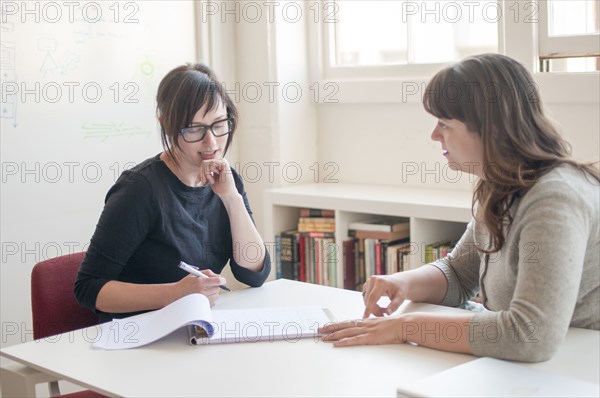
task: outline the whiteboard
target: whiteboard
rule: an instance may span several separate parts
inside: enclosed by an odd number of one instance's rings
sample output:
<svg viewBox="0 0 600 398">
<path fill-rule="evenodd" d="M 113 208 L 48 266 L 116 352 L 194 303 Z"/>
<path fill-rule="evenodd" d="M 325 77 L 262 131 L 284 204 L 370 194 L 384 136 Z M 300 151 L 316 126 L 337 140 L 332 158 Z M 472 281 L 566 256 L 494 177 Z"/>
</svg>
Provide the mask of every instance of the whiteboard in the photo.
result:
<svg viewBox="0 0 600 398">
<path fill-rule="evenodd" d="M 194 2 L 188 1 L 109 1 L 42 2 L 2 1 L 0 52 L 1 94 L 0 102 L 2 183 L 1 196 L 1 237 L 2 243 L 1 294 L 2 340 L 7 345 L 31 339 L 29 278 L 32 266 L 37 262 L 60 255 L 85 250 L 98 220 L 106 193 L 122 171 L 162 150 L 155 114 L 155 99 L 158 83 L 170 69 L 187 62 L 195 62 Z"/>
</svg>

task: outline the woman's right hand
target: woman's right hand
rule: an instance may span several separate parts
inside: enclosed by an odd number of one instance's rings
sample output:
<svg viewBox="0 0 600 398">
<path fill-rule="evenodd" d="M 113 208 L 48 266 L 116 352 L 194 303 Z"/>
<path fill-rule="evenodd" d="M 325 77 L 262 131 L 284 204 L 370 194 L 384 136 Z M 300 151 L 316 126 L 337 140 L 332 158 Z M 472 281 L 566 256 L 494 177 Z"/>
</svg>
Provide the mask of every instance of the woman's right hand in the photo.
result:
<svg viewBox="0 0 600 398">
<path fill-rule="evenodd" d="M 203 278 L 193 275 L 189 275 L 183 278 L 179 281 L 175 283 L 180 294 L 180 297 L 195 293 L 199 293 L 205 295 L 209 300 L 211 307 L 214 305 L 219 296 L 221 290 L 219 286 L 226 284 L 226 279 L 212 271 L 207 269 L 200 271 L 209 277 L 207 278 Z"/>
<path fill-rule="evenodd" d="M 377 275 L 371 276 L 363 286 L 363 299 L 365 303 L 365 308 L 363 318 L 367 318 L 372 314 L 378 317 L 385 315 L 390 315 L 397 310 L 407 297 L 408 287 L 406 282 L 400 273 L 389 275 Z M 377 303 L 382 296 L 386 296 L 390 299 L 390 303 L 386 308 L 380 307 Z"/>
</svg>

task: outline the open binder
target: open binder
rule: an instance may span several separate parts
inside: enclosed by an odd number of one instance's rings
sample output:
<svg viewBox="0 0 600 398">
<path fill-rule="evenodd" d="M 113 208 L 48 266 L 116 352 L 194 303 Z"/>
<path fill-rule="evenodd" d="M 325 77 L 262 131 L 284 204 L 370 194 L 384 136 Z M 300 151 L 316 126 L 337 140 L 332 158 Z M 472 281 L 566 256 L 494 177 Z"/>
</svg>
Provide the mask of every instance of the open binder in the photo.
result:
<svg viewBox="0 0 600 398">
<path fill-rule="evenodd" d="M 93 344 L 95 348 L 110 350 L 135 348 L 151 343 L 185 326 L 188 330 L 190 344 L 195 345 L 283 340 L 292 341 L 309 337 L 318 338 L 317 329 L 334 320 L 327 309 L 316 307 L 300 307 L 211 310 L 208 299 L 202 294 L 193 294 L 184 297 L 159 310 L 123 319 L 118 319 L 99 325 L 100 330 L 97 338 Z"/>
</svg>

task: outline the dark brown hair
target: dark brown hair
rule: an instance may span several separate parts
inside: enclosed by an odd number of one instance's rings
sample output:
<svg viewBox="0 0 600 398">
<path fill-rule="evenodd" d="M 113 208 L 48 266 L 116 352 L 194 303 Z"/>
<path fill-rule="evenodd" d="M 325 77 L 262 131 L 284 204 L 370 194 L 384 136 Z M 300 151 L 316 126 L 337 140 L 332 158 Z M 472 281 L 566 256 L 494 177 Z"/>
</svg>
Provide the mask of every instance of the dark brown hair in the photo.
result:
<svg viewBox="0 0 600 398">
<path fill-rule="evenodd" d="M 207 105 L 205 114 L 213 110 L 222 103 L 226 108 L 228 117 L 232 119 L 232 130 L 228 136 L 224 152 L 226 153 L 233 139 L 238 120 L 238 113 L 235 105 L 228 95 L 212 70 L 206 65 L 199 63 L 192 64 L 188 63 L 172 70 L 163 78 L 159 85 L 157 95 L 157 115 L 161 128 L 161 135 L 163 147 L 172 160 L 177 162 L 173 152 L 173 146 L 180 147 L 177 139 L 181 128 L 189 126 L 192 122 L 195 115 L 205 104 Z"/>
<path fill-rule="evenodd" d="M 531 75 L 521 64 L 509 57 L 498 54 L 483 54 L 467 58 L 438 72 L 428 84 L 423 99 L 423 104 L 426 111 L 438 118 L 459 120 L 473 133 L 480 136 L 483 147 L 483 176 L 476 184 L 473 196 L 472 211 L 479 204 L 483 221 L 491 235 L 490 249 L 479 248 L 482 252 L 491 253 L 499 251 L 505 242 L 504 229 L 509 227 L 512 222 L 509 210 L 514 200 L 526 193 L 541 176 L 560 164 L 569 164 L 589 174 L 600 182 L 599 170 L 591 164 L 579 163 L 570 157 L 571 148 L 544 113 L 536 84 Z"/>
</svg>

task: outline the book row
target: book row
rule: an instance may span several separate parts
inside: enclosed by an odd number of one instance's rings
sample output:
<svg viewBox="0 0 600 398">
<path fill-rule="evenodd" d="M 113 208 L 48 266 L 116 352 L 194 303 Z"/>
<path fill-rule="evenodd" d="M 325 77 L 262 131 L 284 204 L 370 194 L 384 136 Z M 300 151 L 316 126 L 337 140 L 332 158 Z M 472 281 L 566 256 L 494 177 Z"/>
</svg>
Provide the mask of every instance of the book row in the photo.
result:
<svg viewBox="0 0 600 398">
<path fill-rule="evenodd" d="M 364 283 L 370 276 L 389 274 L 410 269 L 424 263 L 429 263 L 446 255 L 452 247 L 452 242 L 440 242 L 423 246 L 410 242 L 410 224 L 408 218 L 390 217 L 380 217 L 350 222 L 348 226 L 348 239 L 337 245 L 335 239 L 335 220 L 333 211 L 316 209 L 300 209 L 300 215 L 296 229 L 280 233 L 276 238 L 276 277 L 354 290 L 361 290 Z"/>
<path fill-rule="evenodd" d="M 311 232 L 303 233 L 295 230 L 281 233 L 276 238 L 276 268 L 277 278 L 283 278 L 318 284 L 335 287 L 341 287 L 341 283 L 338 283 L 338 250 L 332 233 L 325 233 Z"/>
<path fill-rule="evenodd" d="M 276 238 L 276 278 L 283 278 L 354 290 L 361 290 L 364 283 L 370 276 L 391 274 L 411 269 L 424 263 L 430 263 L 446 256 L 451 250 L 453 246 L 452 242 L 447 241 L 426 245 L 419 256 L 420 248 L 418 244 L 405 239 L 394 241 L 370 238 L 351 238 L 343 241 L 341 247 L 336 244 L 333 234 L 311 232 L 304 233 L 295 230 L 281 233 Z M 338 262 L 343 266 L 338 268 Z"/>
</svg>

